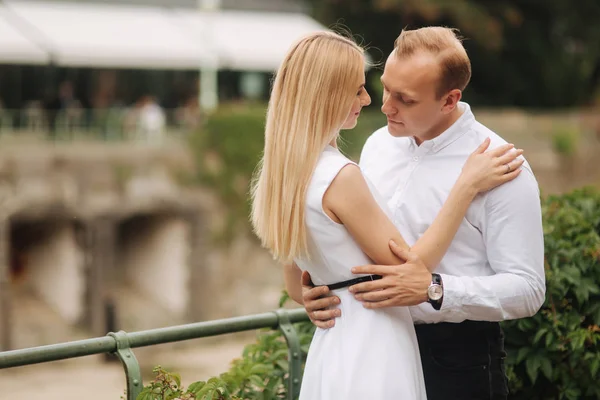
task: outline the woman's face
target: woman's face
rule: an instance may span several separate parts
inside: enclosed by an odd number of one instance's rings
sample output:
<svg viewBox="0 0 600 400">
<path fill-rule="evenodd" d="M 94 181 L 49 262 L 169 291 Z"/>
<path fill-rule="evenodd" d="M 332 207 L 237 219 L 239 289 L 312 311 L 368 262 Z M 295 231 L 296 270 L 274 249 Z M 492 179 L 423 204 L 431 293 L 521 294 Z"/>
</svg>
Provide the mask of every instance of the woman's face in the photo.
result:
<svg viewBox="0 0 600 400">
<path fill-rule="evenodd" d="M 342 129 L 351 129 L 355 127 L 361 110 L 364 106 L 368 106 L 371 102 L 371 99 L 365 87 L 364 76 L 363 72 L 363 80 L 357 87 L 356 95 L 354 99 L 349 113 L 346 120 L 342 126 Z"/>
</svg>

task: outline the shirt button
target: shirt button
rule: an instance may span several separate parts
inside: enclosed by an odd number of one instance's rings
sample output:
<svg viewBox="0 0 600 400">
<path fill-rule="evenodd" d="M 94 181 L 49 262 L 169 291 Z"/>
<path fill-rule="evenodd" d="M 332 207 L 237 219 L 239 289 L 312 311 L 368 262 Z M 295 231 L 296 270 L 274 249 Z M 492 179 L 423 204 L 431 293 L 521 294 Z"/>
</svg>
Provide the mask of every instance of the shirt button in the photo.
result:
<svg viewBox="0 0 600 400">
<path fill-rule="evenodd" d="M 419 161 L 419 157 L 418 156 L 414 156 L 413 159 L 414 163 L 415 162 Z"/>
</svg>

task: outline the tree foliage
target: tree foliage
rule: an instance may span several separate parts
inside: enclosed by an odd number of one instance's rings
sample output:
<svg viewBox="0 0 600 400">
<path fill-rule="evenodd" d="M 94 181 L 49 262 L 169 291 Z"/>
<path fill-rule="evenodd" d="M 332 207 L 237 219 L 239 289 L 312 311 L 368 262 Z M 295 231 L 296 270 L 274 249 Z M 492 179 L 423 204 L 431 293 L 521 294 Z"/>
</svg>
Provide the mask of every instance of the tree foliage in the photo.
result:
<svg viewBox="0 0 600 400">
<path fill-rule="evenodd" d="M 600 194 L 597 190 L 583 189 L 566 195 L 548 197 L 543 206 L 544 221 L 547 290 L 545 303 L 540 311 L 531 318 L 505 322 L 503 325 L 509 357 L 510 379 L 514 399 L 524 400 L 529 399 L 600 399 L 600 386 L 598 382 L 600 375 L 600 255 Z"/>
<path fill-rule="evenodd" d="M 443 25 L 459 29 L 473 64 L 472 82 L 465 93 L 465 99 L 473 104 L 486 105 L 519 106 L 535 108 L 548 107 L 566 107 L 588 105 L 597 99 L 600 86 L 600 6 L 599 0 L 580 0 L 573 2 L 566 0 L 507 0 L 503 1 L 479 0 L 311 0 L 314 16 L 328 27 L 345 26 L 364 44 L 370 47 L 369 53 L 376 60 L 384 60 L 393 48 L 393 42 L 403 28 L 412 29 L 429 25 Z"/>
</svg>

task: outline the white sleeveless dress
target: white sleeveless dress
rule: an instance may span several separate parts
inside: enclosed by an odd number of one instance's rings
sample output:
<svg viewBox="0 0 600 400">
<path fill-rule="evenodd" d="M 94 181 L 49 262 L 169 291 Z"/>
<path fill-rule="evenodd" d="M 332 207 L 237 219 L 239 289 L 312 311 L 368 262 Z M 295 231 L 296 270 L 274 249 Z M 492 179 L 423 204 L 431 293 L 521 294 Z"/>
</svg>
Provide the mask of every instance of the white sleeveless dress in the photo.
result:
<svg viewBox="0 0 600 400">
<path fill-rule="evenodd" d="M 336 319 L 335 326 L 329 329 L 317 329 L 310 346 L 301 388 L 300 400 L 421 400 L 426 398 L 418 345 L 411 316 L 407 307 L 397 307 L 378 310 L 368 310 L 348 292 L 347 287 L 333 292 L 340 297 L 342 317 Z M 338 224 L 329 218 L 322 208 L 322 200 L 326 190 L 342 168 L 353 162 L 329 145 L 320 157 L 307 191 L 306 220 L 309 245 L 310 261 L 302 259 L 294 260 L 302 270 L 308 270 L 315 285 L 329 284 L 356 278 L 350 271 L 352 267 L 372 263 L 342 224 Z M 389 217 L 390 213 L 385 202 L 369 182 L 372 193 L 379 205 Z"/>
</svg>

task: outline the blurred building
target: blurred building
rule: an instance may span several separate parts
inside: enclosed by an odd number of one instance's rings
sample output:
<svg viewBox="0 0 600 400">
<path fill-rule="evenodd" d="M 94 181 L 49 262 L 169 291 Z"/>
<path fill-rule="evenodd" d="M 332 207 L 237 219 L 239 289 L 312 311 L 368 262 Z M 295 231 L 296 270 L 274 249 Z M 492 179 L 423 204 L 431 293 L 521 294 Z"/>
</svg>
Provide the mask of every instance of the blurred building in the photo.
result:
<svg viewBox="0 0 600 400">
<path fill-rule="evenodd" d="M 0 105 L 5 110 L 28 110 L 13 125 L 26 118 L 29 122 L 41 109 L 51 114 L 49 118 L 66 107 L 65 102 L 84 110 L 115 108 L 134 105 L 147 95 L 155 98 L 160 106 L 167 109 L 197 107 L 201 70 L 217 66 L 218 98 L 227 101 L 242 99 L 267 99 L 270 75 L 276 68 L 285 51 L 294 39 L 307 32 L 325 28 L 307 15 L 308 8 L 303 1 L 285 0 L 86 0 L 42 0 L 38 1 L 8 0 L 0 3 Z M 65 100 L 61 91 L 67 85 L 72 92 L 69 99 Z M 85 117 L 92 118 L 88 111 Z"/>
</svg>

